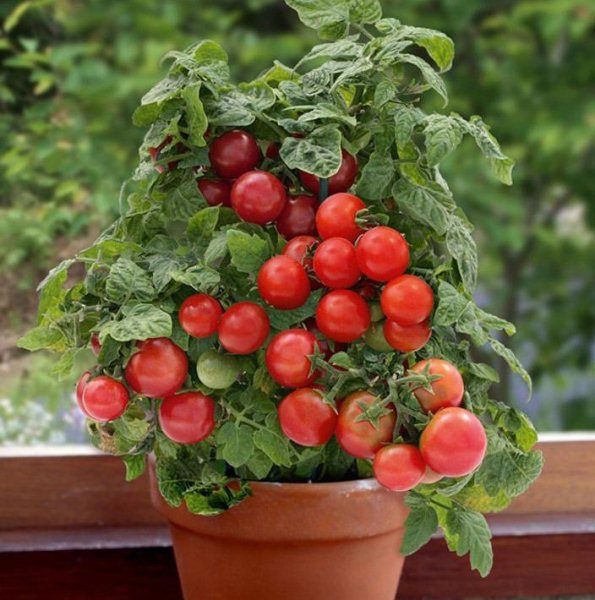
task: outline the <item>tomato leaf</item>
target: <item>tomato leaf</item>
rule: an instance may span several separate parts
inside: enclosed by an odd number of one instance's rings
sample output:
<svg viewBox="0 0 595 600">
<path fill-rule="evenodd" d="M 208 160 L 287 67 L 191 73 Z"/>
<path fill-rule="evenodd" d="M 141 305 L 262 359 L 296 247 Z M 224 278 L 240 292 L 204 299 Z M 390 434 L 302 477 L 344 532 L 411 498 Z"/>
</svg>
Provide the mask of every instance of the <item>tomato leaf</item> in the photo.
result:
<svg viewBox="0 0 595 600">
<path fill-rule="evenodd" d="M 410 510 L 409 514 L 405 523 L 405 533 L 401 547 L 401 551 L 406 557 L 418 551 L 421 547 L 425 545 L 436 532 L 438 528 L 438 517 L 432 505 L 423 497 L 417 494 L 407 494 L 405 501 Z"/>
</svg>

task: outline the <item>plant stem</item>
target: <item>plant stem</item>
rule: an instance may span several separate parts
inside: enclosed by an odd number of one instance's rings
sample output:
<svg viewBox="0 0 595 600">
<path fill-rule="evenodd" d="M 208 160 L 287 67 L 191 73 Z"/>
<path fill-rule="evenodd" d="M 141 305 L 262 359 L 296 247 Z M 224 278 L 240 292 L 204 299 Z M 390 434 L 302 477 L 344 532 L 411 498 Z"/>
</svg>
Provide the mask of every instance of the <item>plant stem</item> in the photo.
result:
<svg viewBox="0 0 595 600">
<path fill-rule="evenodd" d="M 353 27 L 360 33 L 369 40 L 374 40 L 375 38 L 363 25 L 357 24 L 352 24 Z"/>
</svg>

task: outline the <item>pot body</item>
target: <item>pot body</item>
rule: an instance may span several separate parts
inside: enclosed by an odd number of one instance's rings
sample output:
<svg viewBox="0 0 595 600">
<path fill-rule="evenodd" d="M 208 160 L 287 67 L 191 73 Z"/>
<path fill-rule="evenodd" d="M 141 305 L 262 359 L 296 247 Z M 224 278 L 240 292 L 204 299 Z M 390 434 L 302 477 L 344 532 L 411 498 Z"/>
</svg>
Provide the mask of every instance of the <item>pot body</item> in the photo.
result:
<svg viewBox="0 0 595 600">
<path fill-rule="evenodd" d="M 387 491 L 372 480 L 314 484 L 281 484 L 256 482 L 252 484 L 253 496 L 225 513 L 212 517 L 193 516 L 185 507 L 171 508 L 161 497 L 152 472 L 152 499 L 155 507 L 169 520 L 179 575 L 185 600 L 394 600 L 404 560 L 399 551 L 408 510 L 403 503 L 403 495 Z"/>
</svg>

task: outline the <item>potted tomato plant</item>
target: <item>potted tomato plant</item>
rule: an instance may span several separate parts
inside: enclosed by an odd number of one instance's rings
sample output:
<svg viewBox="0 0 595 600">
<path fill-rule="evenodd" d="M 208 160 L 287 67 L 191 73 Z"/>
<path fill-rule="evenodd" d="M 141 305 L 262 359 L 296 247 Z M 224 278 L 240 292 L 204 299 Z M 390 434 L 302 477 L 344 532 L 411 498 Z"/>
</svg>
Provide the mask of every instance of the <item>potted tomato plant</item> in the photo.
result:
<svg viewBox="0 0 595 600">
<path fill-rule="evenodd" d="M 440 163 L 469 135 L 503 184 L 511 184 L 512 165 L 482 120 L 423 110 L 437 96 L 447 103 L 441 74 L 452 66 L 453 42 L 444 34 L 383 18 L 378 0 L 287 0 L 305 24 L 316 28 L 323 39 L 294 68 L 277 63 L 254 81 L 237 85 L 231 80 L 225 52 L 216 42 L 204 41 L 170 55 L 169 75 L 146 94 L 133 119 L 147 130 L 136 174 L 122 188 L 120 217 L 89 248 L 56 267 L 40 285 L 39 324 L 20 341 L 23 348 L 59 351 L 58 375 L 69 372 L 78 353 L 94 350 L 97 364 L 80 378 L 75 394 L 97 447 L 123 457 L 129 479 L 140 476 L 149 464 L 154 505 L 169 519 L 185 598 L 393 599 L 404 556 L 415 552 L 440 528 L 453 552 L 470 555 L 471 567 L 487 576 L 492 562 L 489 529 L 482 513 L 502 509 L 538 476 L 542 463 L 533 426 L 521 412 L 488 397 L 498 373 L 471 358 L 471 345 L 493 350 L 530 384 L 528 374 L 500 338 L 515 333 L 513 325 L 480 309 L 472 298 L 478 267 L 472 228 L 441 174 Z M 73 284 L 67 273 L 76 262 L 85 266 L 85 276 Z"/>
</svg>

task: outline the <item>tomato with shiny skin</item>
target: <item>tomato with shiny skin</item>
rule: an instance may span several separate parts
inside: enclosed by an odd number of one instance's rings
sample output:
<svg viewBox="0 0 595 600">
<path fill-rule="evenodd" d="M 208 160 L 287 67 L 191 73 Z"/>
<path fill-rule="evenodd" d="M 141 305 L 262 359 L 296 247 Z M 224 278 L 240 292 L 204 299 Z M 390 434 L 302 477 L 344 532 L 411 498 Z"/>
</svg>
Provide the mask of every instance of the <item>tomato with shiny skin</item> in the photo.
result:
<svg viewBox="0 0 595 600">
<path fill-rule="evenodd" d="M 81 376 L 78 381 L 76 385 L 75 395 L 77 403 L 80 409 L 86 416 L 90 416 L 87 411 L 83 403 L 83 396 L 84 390 L 87 384 L 91 378 L 91 371 L 85 371 Z"/>
<path fill-rule="evenodd" d="M 410 254 L 408 245 L 404 238 L 398 231 L 386 226 L 377 226 L 365 232 L 358 240 L 356 250 L 358 265 L 363 274 L 375 281 L 384 282 L 397 277 L 405 272 L 409 264 Z"/>
<path fill-rule="evenodd" d="M 345 452 L 357 458 L 371 459 L 374 455 L 383 445 L 392 441 L 396 418 L 396 412 L 393 407 L 389 407 L 389 412 L 378 419 L 377 426 L 368 420 L 358 420 L 363 411 L 362 407 L 366 408 L 373 404 L 378 402 L 378 398 L 369 392 L 365 391 L 359 391 L 351 394 L 340 404 L 335 434 L 338 442 Z"/>
<path fill-rule="evenodd" d="M 354 184 L 358 171 L 358 165 L 357 158 L 342 149 L 342 162 L 338 172 L 328 179 L 328 191 L 329 195 L 347 191 Z M 316 194 L 320 192 L 320 180 L 317 176 L 301 171 L 300 170 L 299 176 L 302 183 L 308 190 Z"/>
<path fill-rule="evenodd" d="M 213 141 L 209 150 L 209 158 L 214 171 L 221 177 L 228 179 L 235 179 L 247 172 L 252 170 L 257 166 L 261 159 L 261 153 L 258 145 L 254 137 L 250 134 L 244 131 L 234 130 L 225 133 Z"/>
<path fill-rule="evenodd" d="M 482 463 L 487 447 L 487 437 L 482 423 L 474 414 L 467 410 L 459 407 L 448 407 L 437 412 L 423 431 L 420 440 L 420 451 L 426 463 L 435 473 L 448 477 L 462 477 L 472 472 Z"/>
<path fill-rule="evenodd" d="M 320 206 L 316 215 L 316 226 L 318 233 L 322 239 L 327 239 L 335 237 L 342 237 L 354 243 L 357 237 L 364 232 L 356 222 L 356 217 L 358 212 L 366 208 L 365 203 L 359 198 L 351 194 L 343 193 L 338 193 L 327 198 Z"/>
<path fill-rule="evenodd" d="M 419 387 L 413 390 L 414 394 L 424 411 L 435 413 L 442 408 L 459 406 L 462 402 L 464 393 L 464 384 L 462 376 L 456 367 L 451 363 L 445 360 L 436 358 L 429 359 L 420 361 L 410 370 L 419 374 L 427 372 L 429 375 L 440 376 L 440 379 L 431 382 L 430 386 L 432 390 L 431 392 L 423 387 Z"/>
<path fill-rule="evenodd" d="M 337 414 L 331 406 L 325 402 L 322 393 L 318 390 L 311 388 L 302 388 L 292 392 L 284 398 L 278 407 L 278 415 L 281 428 L 284 434 L 292 441 L 302 446 L 309 447 L 319 446 L 327 443 L 334 434 L 337 418 Z"/>
<path fill-rule="evenodd" d="M 315 231 L 315 224 L 316 212 L 318 205 L 317 199 L 313 196 L 305 195 L 301 195 L 293 197 L 289 197 L 286 204 L 281 213 L 276 220 L 276 227 L 280 234 L 287 239 L 291 239 L 303 235 L 313 235 Z"/>
<path fill-rule="evenodd" d="M 346 344 L 355 341 L 361 337 L 371 323 L 371 315 L 369 305 L 356 293 L 351 290 L 333 290 L 322 297 L 316 312 L 316 324 L 321 333 L 334 342 Z"/>
<path fill-rule="evenodd" d="M 433 310 L 434 296 L 432 288 L 422 279 L 413 275 L 402 275 L 388 282 L 381 294 L 381 307 L 387 318 L 405 326 L 415 325 L 427 320 Z"/>
<path fill-rule="evenodd" d="M 232 207 L 241 219 L 247 222 L 264 225 L 273 221 L 280 215 L 286 205 L 287 197 L 286 190 L 281 181 L 272 174 L 264 171 L 249 171 L 237 179 L 232 186 L 231 195 L 231 203 Z"/>
<path fill-rule="evenodd" d="M 125 369 L 125 378 L 134 391 L 150 398 L 160 398 L 174 394 L 181 389 L 185 382 L 188 374 L 188 361 L 185 352 L 168 338 L 153 338 L 138 343 L 139 350 L 130 358 Z"/>
<path fill-rule="evenodd" d="M 212 398 L 199 392 L 187 392 L 166 397 L 161 403 L 158 413 L 160 426 L 166 436 L 173 441 L 182 444 L 193 444 L 204 440 L 212 433 L 215 427 L 215 403 Z"/>
<path fill-rule="evenodd" d="M 292 258 L 285 255 L 278 255 L 265 262 L 260 269 L 257 278 L 257 284 L 260 295 L 267 303 L 276 308 L 286 310 L 296 309 L 304 305 L 310 295 L 311 289 L 309 278 L 304 267 Z"/>
<path fill-rule="evenodd" d="M 425 321 L 421 323 L 409 326 L 405 326 L 401 325 L 395 321 L 387 320 L 384 324 L 383 329 L 385 338 L 392 348 L 403 353 L 416 351 L 422 348 L 429 340 L 432 333 L 429 321 Z"/>
<path fill-rule="evenodd" d="M 312 251 L 313 247 L 317 244 L 318 240 L 312 236 L 301 235 L 303 236 L 298 236 L 289 241 L 282 250 L 282 254 L 291 258 L 292 258 L 302 265 L 307 268 L 312 269 L 312 258 L 308 257 L 308 253 Z"/>
<path fill-rule="evenodd" d="M 208 179 L 202 178 L 198 180 L 197 184 L 200 191 L 209 206 L 231 206 L 231 185 L 228 181 L 220 179 Z"/>
<path fill-rule="evenodd" d="M 329 238 L 321 243 L 316 249 L 313 260 L 313 268 L 316 275 L 319 280 L 324 286 L 334 289 L 346 289 L 355 285 L 360 278 L 361 274 L 357 264 L 355 248 L 352 243 L 343 238 Z"/>
<path fill-rule="evenodd" d="M 184 300 L 179 310 L 178 317 L 180 324 L 186 333 L 193 337 L 200 338 L 206 338 L 212 336 L 217 330 L 219 321 L 223 313 L 220 303 L 212 296 L 205 294 L 194 294 Z"/>
<path fill-rule="evenodd" d="M 120 417 L 125 412 L 129 399 L 129 393 L 125 386 L 120 382 L 108 376 L 102 375 L 89 380 L 84 387 L 82 401 L 84 412 L 91 418 L 100 422 L 106 422 L 114 420 Z"/>
<path fill-rule="evenodd" d="M 353 342 L 362 336 L 369 327 L 371 320 L 369 305 L 357 293 L 350 290 L 333 290 L 324 296 L 320 301 L 316 311 L 316 320 L 317 326 L 321 333 L 333 341 L 346 343 Z"/>
<path fill-rule="evenodd" d="M 312 372 L 312 365 L 310 357 L 320 350 L 317 338 L 312 332 L 297 328 L 283 331 L 274 336 L 267 349 L 265 358 L 267 368 L 272 378 L 283 387 L 295 388 L 310 386 L 320 374 L 316 371 Z"/>
<path fill-rule="evenodd" d="M 426 465 L 418 448 L 411 444 L 402 444 L 386 445 L 378 451 L 374 457 L 373 468 L 375 477 L 379 483 L 391 491 L 404 492 L 411 490 L 421 482 L 426 472 Z"/>
<path fill-rule="evenodd" d="M 270 328 L 269 318 L 262 307 L 252 302 L 247 301 L 234 304 L 224 313 L 220 320 L 218 331 L 220 343 L 229 353 L 243 355 L 254 353 L 263 345 L 269 334 Z"/>
</svg>

